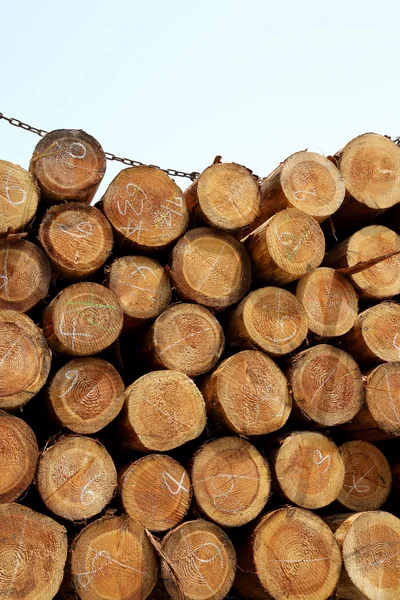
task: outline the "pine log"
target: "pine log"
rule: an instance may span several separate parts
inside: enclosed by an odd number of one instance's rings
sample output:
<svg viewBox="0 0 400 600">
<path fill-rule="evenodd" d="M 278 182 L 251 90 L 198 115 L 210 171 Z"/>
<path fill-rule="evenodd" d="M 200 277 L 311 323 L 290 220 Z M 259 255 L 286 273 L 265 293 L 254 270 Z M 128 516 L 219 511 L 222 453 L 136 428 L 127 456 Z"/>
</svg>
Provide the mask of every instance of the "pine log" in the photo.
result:
<svg viewBox="0 0 400 600">
<path fill-rule="evenodd" d="M 142 325 L 161 314 L 169 305 L 172 293 L 171 286 L 167 272 L 156 260 L 143 256 L 124 256 L 114 261 L 109 269 L 107 285 L 118 299 L 124 314 L 124 329 L 131 329 Z"/>
<path fill-rule="evenodd" d="M 47 296 L 51 278 L 51 270 L 49 262 L 44 252 L 35 245 L 25 240 L 6 241 L 0 241 L 0 310 L 15 310 L 21 312 L 27 312 Z"/>
<path fill-rule="evenodd" d="M 289 353 L 299 347 L 306 338 L 308 327 L 308 321 L 306 312 L 300 301 L 291 293 L 283 289 L 275 287 L 265 287 L 252 292 L 246 296 L 230 315 L 227 325 L 226 333 L 231 346 L 237 346 L 241 348 L 257 348 L 273 357 L 279 357 Z"/>
<path fill-rule="evenodd" d="M 36 146 L 30 162 L 30 170 L 39 185 L 41 196 L 47 202 L 52 204 L 67 201 L 81 202 L 89 204 L 96 192 L 106 170 L 106 160 L 104 152 L 100 144 L 91 136 L 81 130 L 67 129 L 53 130 L 43 137 Z"/>
<path fill-rule="evenodd" d="M 213 521 L 222 527 L 237 527 L 245 524 L 257 517 L 267 502 L 270 492 L 271 481 L 268 464 L 255 447 L 245 440 L 237 437 L 222 437 L 206 443 L 194 456 L 191 474 L 194 494 L 197 506 L 207 519 Z"/>
<path fill-rule="evenodd" d="M 264 435 L 280 429 L 288 419 L 291 409 L 291 398 L 286 379 L 282 372 L 270 358 L 263 353 L 255 350 L 244 350 L 222 361 L 200 384 L 200 388 L 206 403 L 208 416 L 218 428 L 224 429 L 243 436 L 255 436 Z"/>
<path fill-rule="evenodd" d="M 212 313 L 204 307 L 195 304 L 179 303 L 170 307 L 158 317 L 146 336 L 142 349 L 143 355 L 152 368 L 169 369 L 182 372 L 191 377 L 197 376 L 207 372 L 213 368 L 219 359 L 224 349 L 225 341 L 223 330 L 219 323 Z"/>
<path fill-rule="evenodd" d="M 236 555 L 232 544 L 227 535 L 218 526 L 203 520 L 196 520 L 183 523 L 166 535 L 162 542 L 162 562 L 161 569 L 163 581 L 167 591 L 172 600 L 182 600 L 183 596 L 187 600 L 223 600 L 227 595 L 233 583 L 236 569 Z"/>
<path fill-rule="evenodd" d="M 71 574 L 74 587 L 81 600 L 145 600 L 151 592 L 157 580 L 157 564 L 156 555 L 143 527 L 138 523 L 124 515 L 112 517 L 107 517 L 96 520 L 83 529 L 73 541 L 70 553 L 71 569 Z"/>
<path fill-rule="evenodd" d="M 339 449 L 345 468 L 345 477 L 342 489 L 337 499 L 346 509 L 358 512 L 376 510 L 387 500 L 392 487 L 392 476 L 389 464 L 383 453 L 373 445 L 365 441 L 356 440 L 343 443 Z"/>
<path fill-rule="evenodd" d="M 344 351 L 329 345 L 321 344 L 297 354 L 294 358 L 291 365 L 289 382 L 291 387 L 294 404 L 294 414 L 298 417 L 304 417 L 318 426 L 328 427 L 347 422 L 355 416 L 361 408 L 363 401 L 363 380 L 359 367 L 352 357 Z"/>
<path fill-rule="evenodd" d="M 235 163 L 228 163 L 217 162 L 205 169 L 196 181 L 185 191 L 184 196 L 188 208 L 194 212 L 196 219 L 213 227 L 230 232 L 237 231 L 253 223 L 259 213 L 260 205 L 260 191 L 256 177 L 246 168 Z"/>
<path fill-rule="evenodd" d="M 191 230 L 184 235 L 174 248 L 171 259 L 171 277 L 173 285 L 178 293 L 184 300 L 196 302 L 217 310 L 222 310 L 242 299 L 249 289 L 251 282 L 251 273 L 250 260 L 243 245 L 229 234 L 209 228 L 203 227 Z"/>
<path fill-rule="evenodd" d="M 255 230 L 246 238 L 246 247 L 252 260 L 255 275 L 260 282 L 279 285 L 284 285 L 298 279 L 319 266 L 324 258 L 325 248 L 325 239 L 321 227 L 312 217 L 294 208 L 289 208 L 271 217 L 266 223 Z"/>
<path fill-rule="evenodd" d="M 293 507 L 286 507 L 266 514 L 251 530 L 244 542 L 241 540 L 238 556 L 238 566 L 234 588 L 240 595 L 257 600 L 325 600 L 331 597 L 338 583 L 342 562 L 339 548 L 329 528 L 318 516 L 307 510 Z"/>
<path fill-rule="evenodd" d="M 341 341 L 343 348 L 353 356 L 359 364 L 370 365 L 385 362 L 394 362 L 400 360 L 400 330 L 399 326 L 400 318 L 400 304 L 393 302 L 383 302 L 360 313 L 355 321 L 353 326 L 349 332 L 345 335 Z"/>
<path fill-rule="evenodd" d="M 0 206 L 2 219 L 0 225 L 0 234 L 4 235 L 9 231 L 23 231 L 29 224 L 35 215 L 38 206 L 39 198 L 39 192 L 35 182 L 31 175 L 24 169 L 18 165 L 6 161 L 0 160 Z"/>
<path fill-rule="evenodd" d="M 62 581 L 67 554 L 67 536 L 65 528 L 52 519 L 21 505 L 13 504 L 0 504 L 0 597 L 6 600 L 51 600 L 56 595 Z"/>
<path fill-rule="evenodd" d="M 365 262 L 400 251 L 400 236 L 390 229 L 380 225 L 371 225 L 356 232 L 349 238 L 332 249 L 325 258 L 324 265 L 335 268 L 348 269 L 354 268 L 357 263 Z M 349 273 L 348 276 L 356 289 L 360 297 L 370 299 L 379 299 L 388 298 L 400 293 L 400 253 L 369 267 L 359 272 Z"/>
<path fill-rule="evenodd" d="M 125 386 L 117 370 L 107 361 L 97 358 L 78 358 L 67 363 L 55 374 L 48 388 L 48 399 L 52 410 L 59 424 L 78 434 L 92 434 L 101 430 L 117 416 L 123 406 Z"/>
<path fill-rule="evenodd" d="M 305 308 L 308 318 L 310 332 L 322 338 L 333 338 L 344 334 L 350 330 L 356 321 L 358 309 L 358 296 L 349 280 L 343 275 L 330 268 L 323 267 L 317 269 L 301 278 L 297 285 L 296 296 Z"/>
<path fill-rule="evenodd" d="M 75 202 L 54 206 L 48 209 L 41 223 L 39 231 L 39 240 L 50 260 L 54 271 L 63 278 L 72 281 L 84 279 L 94 274 L 104 264 L 112 250 L 113 240 L 113 234 L 110 224 L 101 212 L 95 207 Z"/>
<path fill-rule="evenodd" d="M 273 470 L 278 493 L 291 502 L 308 509 L 316 509 L 326 506 L 336 500 L 342 490 L 345 472 L 342 458 L 335 444 L 322 434 L 313 432 L 295 432 L 285 437 L 272 461 Z"/>
<path fill-rule="evenodd" d="M 153 371 L 139 378 L 126 390 L 124 407 L 120 422 L 121 442 L 125 447 L 135 449 L 139 451 L 153 451 L 164 452 L 178 447 L 185 443 L 198 437 L 204 429 L 206 422 L 205 405 L 204 400 L 199 390 L 190 378 L 184 374 L 176 371 L 165 370 L 163 371 Z"/>
<path fill-rule="evenodd" d="M 0 409 L 13 410 L 24 405 L 42 388 L 46 381 L 49 373 L 51 361 L 51 352 L 41 331 L 28 316 L 12 310 L 0 310 Z"/>
<path fill-rule="evenodd" d="M 0 503 L 5 503 L 12 502 L 18 499 L 32 483 L 36 470 L 37 463 L 39 456 L 39 451 L 36 437 L 32 429 L 23 420 L 19 418 L 0 411 L 0 461 L 1 467 L 0 490 Z"/>
<path fill-rule="evenodd" d="M 182 195 L 182 191 L 168 175 L 159 169 L 145 166 L 139 166 L 122 170 L 114 179 L 107 189 L 103 198 L 103 210 L 113 227 L 122 246 L 128 248 L 132 248 L 147 253 L 153 253 L 167 248 L 186 231 L 189 221 L 189 217 L 185 201 Z"/>
<path fill-rule="evenodd" d="M 117 474 L 112 458 L 103 446 L 95 440 L 87 437 L 71 435 L 61 438 L 44 451 L 39 461 L 36 483 L 39 494 L 47 508 L 58 516 L 69 520 L 76 521 L 90 518 L 102 511 L 112 498 L 117 484 Z"/>
<path fill-rule="evenodd" d="M 178 525 L 184 518 L 189 508 L 192 496 L 192 486 L 188 475 L 184 468 L 175 460 L 168 456 L 160 454 L 151 454 L 133 462 L 119 474 L 118 487 L 124 511 L 133 519 L 140 522 L 147 529 L 155 532 L 166 531 Z"/>
<path fill-rule="evenodd" d="M 57 295 L 47 308 L 43 319 L 44 333 L 50 346 L 54 352 L 70 355 L 83 356 L 97 354 L 115 342 L 121 332 L 123 324 L 123 314 L 117 298 L 110 290 L 96 283 L 81 282 L 69 286 Z"/>
</svg>

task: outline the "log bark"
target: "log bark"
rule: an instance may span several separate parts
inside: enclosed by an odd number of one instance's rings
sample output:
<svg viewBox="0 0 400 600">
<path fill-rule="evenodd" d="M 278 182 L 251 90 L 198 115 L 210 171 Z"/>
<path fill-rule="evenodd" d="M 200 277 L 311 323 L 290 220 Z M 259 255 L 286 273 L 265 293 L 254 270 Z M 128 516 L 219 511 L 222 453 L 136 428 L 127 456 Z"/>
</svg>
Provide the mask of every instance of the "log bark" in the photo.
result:
<svg viewBox="0 0 400 600">
<path fill-rule="evenodd" d="M 358 365 L 350 355 L 339 349 L 329 345 L 321 344 L 297 354 L 294 358 L 290 367 L 289 381 L 292 392 L 294 404 L 294 415 L 312 422 L 318 427 L 329 427 L 349 421 L 360 411 L 363 401 L 363 379 Z"/>
<path fill-rule="evenodd" d="M 39 451 L 36 437 L 32 429 L 23 420 L 19 418 L 0 411 L 0 461 L 2 472 L 0 480 L 0 504 L 15 501 L 23 494 L 33 481 L 39 456 Z"/>
<path fill-rule="evenodd" d="M 313 432 L 295 432 L 284 438 L 278 450 L 271 461 L 277 491 L 286 499 L 304 508 L 313 509 L 321 508 L 336 500 L 342 490 L 345 472 L 342 458 L 335 444 L 322 434 Z"/>
<path fill-rule="evenodd" d="M 142 356 L 152 368 L 169 369 L 182 372 L 191 377 L 203 374 L 211 370 L 219 359 L 224 349 L 225 341 L 223 330 L 219 323 L 212 313 L 204 307 L 195 304 L 179 303 L 170 307 L 160 315 L 150 329 L 145 338 L 142 350 Z"/>
<path fill-rule="evenodd" d="M 191 379 L 184 374 L 176 371 L 165 370 L 150 372 L 136 380 L 126 391 L 126 398 L 120 422 L 120 437 L 122 444 L 126 447 L 142 451 L 153 451 L 164 452 L 178 447 L 185 443 L 198 437 L 204 429 L 206 423 L 205 404 L 202 395 Z"/>
<path fill-rule="evenodd" d="M 0 160 L 0 206 L 2 218 L 0 225 L 0 235 L 8 234 L 8 231 L 24 231 L 33 219 L 37 210 L 39 199 L 39 191 L 35 182 L 30 173 L 18 165 L 6 161 Z"/>
<path fill-rule="evenodd" d="M 212 227 L 231 232 L 240 230 L 249 225 L 256 219 L 260 209 L 260 191 L 256 177 L 246 168 L 235 163 L 228 163 L 216 162 L 205 170 L 193 184 L 185 191 L 184 196 L 188 208 L 194 212 L 196 219 Z"/>
<path fill-rule="evenodd" d="M 167 248 L 174 242 L 186 231 L 189 221 L 189 215 L 181 190 L 167 174 L 158 169 L 145 166 L 140 166 L 122 170 L 114 179 L 107 189 L 103 198 L 103 209 L 114 229 L 122 247 L 135 249 L 145 253 L 153 253 Z"/>
<path fill-rule="evenodd" d="M 103 598 L 110 600 L 144 600 L 148 597 L 156 583 L 157 577 L 157 562 L 155 552 L 142 526 L 125 515 L 101 518 L 91 523 L 80 532 L 73 542 L 70 553 L 71 557 L 71 574 L 74 587 L 81 600 L 91 600 Z"/>
<path fill-rule="evenodd" d="M 375 510 L 381 507 L 388 497 L 392 487 L 392 476 L 390 466 L 383 453 L 373 445 L 365 441 L 356 440 L 343 443 L 339 449 L 345 468 L 345 476 L 342 490 L 338 497 L 339 501 L 345 509 L 358 512 Z"/>
<path fill-rule="evenodd" d="M 1 562 L 0 597 L 12 600 L 51 600 L 56 595 L 62 581 L 67 554 L 67 536 L 65 528 L 50 518 L 18 504 L 0 504 L 0 550 Z"/>
<path fill-rule="evenodd" d="M 231 346 L 242 348 L 256 348 L 274 357 L 279 357 L 291 352 L 300 346 L 306 337 L 308 329 L 308 321 L 306 312 L 303 306 L 295 296 L 286 290 L 275 287 L 265 287 L 252 292 L 235 308 L 229 316 L 225 332 Z"/>
<path fill-rule="evenodd" d="M 30 162 L 30 171 L 36 179 L 41 192 L 41 197 L 47 202 L 53 204 L 68 201 L 81 202 L 89 204 L 93 198 L 104 175 L 106 168 L 106 160 L 104 152 L 100 144 L 91 136 L 81 130 L 67 129 L 53 130 L 43 137 L 36 146 Z"/>
<path fill-rule="evenodd" d="M 331 338 L 343 335 L 349 331 L 356 321 L 358 309 L 358 296 L 349 280 L 344 276 L 333 269 L 324 267 L 317 269 L 301 278 L 297 284 L 296 297 L 303 305 L 307 313 L 310 332 L 322 338 Z"/>
<path fill-rule="evenodd" d="M 44 451 L 39 461 L 36 483 L 39 494 L 47 508 L 59 517 L 73 521 L 78 521 L 92 517 L 101 512 L 110 501 L 114 493 L 117 483 L 117 474 L 112 458 L 106 450 L 99 442 L 87 437 L 71 435 L 61 438 Z"/>
<path fill-rule="evenodd" d="M 70 203 L 54 206 L 48 209 L 41 223 L 39 231 L 39 240 L 51 262 L 53 270 L 64 279 L 71 281 L 76 281 L 90 277 L 100 269 L 107 259 L 111 252 L 113 244 L 113 236 L 110 224 L 98 208 L 75 202 Z"/>
<path fill-rule="evenodd" d="M 119 483 L 118 487 L 124 511 L 133 519 L 140 522 L 146 529 L 156 532 L 166 531 L 178 525 L 184 518 L 189 508 L 192 496 L 192 488 L 190 479 L 184 468 L 175 460 L 168 456 L 160 454 L 151 454 L 132 463 L 119 474 Z"/>
<path fill-rule="evenodd" d="M 123 314 L 117 298 L 110 290 L 96 283 L 81 282 L 69 286 L 57 295 L 47 308 L 43 318 L 44 333 L 50 346 L 54 352 L 68 355 L 83 356 L 97 354 L 115 342 L 121 332 L 123 324 Z"/>
<path fill-rule="evenodd" d="M 42 388 L 46 381 L 49 373 L 51 361 L 51 352 L 41 331 L 30 318 L 23 314 L 10 310 L 0 310 L 0 409 L 13 410 L 24 405 Z"/>
<path fill-rule="evenodd" d="M 273 361 L 263 353 L 255 350 L 245 350 L 235 354 L 221 362 L 200 384 L 200 388 L 206 403 L 208 416 L 218 429 L 227 430 L 243 436 L 255 436 L 264 435 L 278 430 L 285 424 L 291 411 L 291 399 L 286 378 Z"/>
<path fill-rule="evenodd" d="M 21 312 L 27 312 L 47 296 L 51 278 L 51 270 L 49 262 L 45 254 L 35 245 L 25 240 L 8 241 L 0 241 L 0 277 L 2 283 L 0 287 L 0 310 L 15 310 Z"/>
<path fill-rule="evenodd" d="M 379 257 L 400 251 L 400 236 L 390 229 L 380 225 L 373 225 L 360 229 L 349 238 L 332 249 L 327 255 L 324 262 L 325 266 L 342 269 L 350 269 L 359 263 L 369 261 Z M 391 297 L 400 293 L 400 255 L 398 254 L 369 267 L 359 272 L 349 274 L 348 276 L 361 298 L 370 299 L 382 299 Z"/>
<path fill-rule="evenodd" d="M 251 282 L 251 270 L 249 257 L 242 244 L 229 234 L 209 228 L 203 227 L 188 231 L 174 248 L 171 258 L 171 277 L 173 285 L 178 293 L 184 300 L 197 302 L 213 309 L 222 310 L 239 301 L 249 290 Z"/>
<path fill-rule="evenodd" d="M 169 305 L 172 293 L 171 286 L 167 272 L 156 260 L 143 256 L 124 256 L 114 261 L 109 269 L 107 285 L 118 299 L 124 314 L 124 328 L 128 330 L 138 327 L 159 316 Z"/>
<path fill-rule="evenodd" d="M 166 535 L 162 542 L 162 560 L 161 569 L 163 581 L 167 591 L 172 600 L 182 600 L 182 596 L 187 600 L 223 600 L 227 595 L 233 583 L 236 569 L 236 555 L 232 544 L 227 535 L 218 526 L 203 520 L 196 520 L 183 523 Z"/>
<path fill-rule="evenodd" d="M 71 361 L 64 365 L 54 376 L 48 388 L 48 399 L 53 413 L 60 425 L 67 428 L 71 431 L 80 434 L 93 434 L 107 426 L 118 414 L 123 406 L 125 386 L 117 370 L 107 361 L 97 358 L 80 358 Z"/>
<path fill-rule="evenodd" d="M 319 266 L 324 258 L 325 248 L 325 239 L 321 227 L 312 217 L 294 208 L 291 208 L 280 212 L 272 217 L 264 224 L 255 230 L 246 238 L 246 246 L 252 261 L 254 274 L 261 283 L 268 284 L 285 285 L 298 279 Z"/>
<path fill-rule="evenodd" d="M 223 527 L 237 527 L 245 524 L 257 517 L 267 502 L 270 492 L 271 481 L 268 464 L 255 447 L 245 440 L 237 437 L 223 437 L 208 442 L 194 455 L 191 473 L 194 494 L 197 506 L 206 518 Z"/>
<path fill-rule="evenodd" d="M 292 507 L 286 507 L 267 513 L 251 530 L 244 542 L 241 541 L 238 553 L 238 568 L 234 588 L 241 595 L 257 600 L 276 600 L 282 598 L 289 600 L 326 600 L 331 597 L 338 583 L 342 562 L 339 548 L 332 533 L 322 519 L 308 510 Z"/>
</svg>

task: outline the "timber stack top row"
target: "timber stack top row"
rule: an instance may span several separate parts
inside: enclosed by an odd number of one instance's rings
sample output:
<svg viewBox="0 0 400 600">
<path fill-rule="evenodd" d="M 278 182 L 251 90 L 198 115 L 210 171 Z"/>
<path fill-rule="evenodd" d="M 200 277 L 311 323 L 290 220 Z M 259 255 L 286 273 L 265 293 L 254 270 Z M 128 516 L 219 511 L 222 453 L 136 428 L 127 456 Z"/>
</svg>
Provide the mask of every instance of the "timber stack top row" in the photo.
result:
<svg viewBox="0 0 400 600">
<path fill-rule="evenodd" d="M 226 597 L 260 600 L 400 600 L 400 148 L 388 138 L 377 134 L 359 135 L 332 157 L 302 150 L 287 158 L 267 177 L 260 181 L 246 167 L 216 159 L 184 193 L 162 169 L 144 166 L 122 169 L 96 204 L 92 202 L 106 170 L 106 156 L 96 139 L 79 130 L 56 130 L 44 136 L 34 149 L 28 169 L 0 160 L 0 598 L 7 600 L 165 600 L 221 600 Z"/>
</svg>

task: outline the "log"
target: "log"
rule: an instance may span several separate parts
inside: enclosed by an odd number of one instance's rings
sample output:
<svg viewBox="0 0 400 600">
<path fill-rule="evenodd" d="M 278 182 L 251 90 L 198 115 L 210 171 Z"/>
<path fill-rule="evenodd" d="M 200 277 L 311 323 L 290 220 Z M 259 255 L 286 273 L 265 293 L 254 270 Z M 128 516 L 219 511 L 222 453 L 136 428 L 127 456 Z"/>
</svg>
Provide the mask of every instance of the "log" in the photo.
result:
<svg viewBox="0 0 400 600">
<path fill-rule="evenodd" d="M 65 427 L 78 434 L 93 434 L 107 426 L 118 414 L 123 406 L 125 386 L 117 370 L 105 360 L 97 358 L 80 358 L 70 361 L 57 371 L 48 388 L 48 400 L 53 413 L 60 426 Z"/>
<path fill-rule="evenodd" d="M 124 248 L 131 248 L 146 253 L 152 253 L 166 249 L 186 231 L 189 221 L 189 215 L 181 190 L 169 176 L 159 169 L 145 166 L 139 166 L 122 170 L 113 180 L 107 189 L 103 198 L 103 210 L 114 228 L 118 240 Z"/>
<path fill-rule="evenodd" d="M 309 511 L 295 507 L 286 507 L 268 513 L 251 529 L 245 541 L 241 541 L 238 553 L 238 566 L 234 588 L 241 595 L 257 600 L 277 600 L 283 598 L 290 600 L 326 600 L 331 597 L 338 583 L 342 562 L 339 548 L 331 531 L 321 518 Z"/>
<path fill-rule="evenodd" d="M 191 474 L 194 494 L 197 506 L 205 517 L 222 527 L 237 527 L 245 524 L 257 517 L 267 502 L 270 492 L 271 483 L 269 467 L 267 462 L 253 445 L 243 439 L 236 437 L 223 437 L 208 442 L 196 453 L 193 459 Z"/>
<path fill-rule="evenodd" d="M 370 261 L 379 257 L 400 251 L 400 236 L 390 229 L 380 225 L 372 225 L 359 230 L 346 240 L 333 248 L 327 255 L 324 262 L 325 266 L 352 271 L 358 263 Z M 348 276 L 361 298 L 366 299 L 382 299 L 391 297 L 400 293 L 400 254 L 393 256 L 359 272 L 349 272 Z"/>
<path fill-rule="evenodd" d="M 39 141 L 34 150 L 31 160 L 29 169 L 35 178 L 41 191 L 41 197 L 47 202 L 53 204 L 67 201 L 80 202 L 90 204 L 103 178 L 106 168 L 106 160 L 104 152 L 100 144 L 91 136 L 81 130 L 69 129 L 60 129 L 49 132 Z"/>
<path fill-rule="evenodd" d="M 101 518 L 91 523 L 80 532 L 73 542 L 70 553 L 71 574 L 74 587 L 81 600 L 107 599 L 112 600 L 144 600 L 148 597 L 156 583 L 157 577 L 157 562 L 155 552 L 142 525 L 124 515 L 118 516 Z"/>
<path fill-rule="evenodd" d="M 124 328 L 128 330 L 138 327 L 159 316 L 169 305 L 172 293 L 170 281 L 166 271 L 156 260 L 143 256 L 124 256 L 114 261 L 110 266 L 107 285 L 118 299 L 124 314 Z"/>
<path fill-rule="evenodd" d="M 220 324 L 211 312 L 204 307 L 195 304 L 179 303 L 170 307 L 159 316 L 148 332 L 144 341 L 142 352 L 147 364 L 156 369 L 169 369 L 182 372 L 191 377 L 203 374 L 211 370 L 219 359 L 223 351 L 225 343 L 224 333 Z"/>
<path fill-rule="evenodd" d="M 256 219 L 260 208 L 260 192 L 257 180 L 250 170 L 235 163 L 228 163 L 217 162 L 205 169 L 198 179 L 194 181 L 184 193 L 184 197 L 188 208 L 194 212 L 196 219 L 212 227 L 231 232 L 240 230 L 249 225 Z"/>
<path fill-rule="evenodd" d="M 344 443 L 339 448 L 345 467 L 345 476 L 342 490 L 338 496 L 338 500 L 344 508 L 355 512 L 372 511 L 380 508 L 387 499 L 391 490 L 392 482 L 392 476 L 389 464 L 383 453 L 373 445 L 365 441 L 356 440 Z"/>
<path fill-rule="evenodd" d="M 56 515 L 66 520 L 78 521 L 92 517 L 101 512 L 110 501 L 114 493 L 117 483 L 117 474 L 112 458 L 103 446 L 98 442 L 88 437 L 69 435 L 61 438 L 52 445 L 46 448 L 39 461 L 36 480 L 37 490 L 46 507 Z"/>
<path fill-rule="evenodd" d="M 345 335 L 341 341 L 343 348 L 353 356 L 359 364 L 369 365 L 373 365 L 384 362 L 394 362 L 400 360 L 400 341 L 399 336 L 400 304 L 393 302 L 383 302 L 365 310 L 359 314 L 350 331 Z"/>
<path fill-rule="evenodd" d="M 0 160 L 0 206 L 2 218 L 0 225 L 0 235 L 6 234 L 10 231 L 24 231 L 33 219 L 37 210 L 39 199 L 39 191 L 33 178 L 30 173 L 18 165 L 6 161 Z"/>
<path fill-rule="evenodd" d="M 0 480 L 0 504 L 12 502 L 16 500 L 23 494 L 33 481 L 39 456 L 39 451 L 36 437 L 33 431 L 22 419 L 8 414 L 0 410 L 0 461 L 2 472 Z"/>
<path fill-rule="evenodd" d="M 161 572 L 164 584 L 168 593 L 172 600 L 182 600 L 183 596 L 187 600 L 223 600 L 227 595 L 233 583 L 236 569 L 236 555 L 232 544 L 227 535 L 218 526 L 203 520 L 187 521 L 180 525 L 165 536 L 161 544 L 162 552 Z"/>
<path fill-rule="evenodd" d="M 297 284 L 296 297 L 303 305 L 307 313 L 310 332 L 322 338 L 331 338 L 343 335 L 349 331 L 356 321 L 358 309 L 358 296 L 349 280 L 343 275 L 330 268 L 322 267 L 302 277 Z"/>
<path fill-rule="evenodd" d="M 291 411 L 291 399 L 286 378 L 282 372 L 270 358 L 260 351 L 254 350 L 245 350 L 235 354 L 221 362 L 200 384 L 200 388 L 206 403 L 208 417 L 219 429 L 226 430 L 244 436 L 255 436 L 264 435 L 278 430 L 285 424 Z"/>
<path fill-rule="evenodd" d="M 49 373 L 51 361 L 51 352 L 41 331 L 30 318 L 25 315 L 12 310 L 0 310 L 0 409 L 11 410 L 21 407 L 25 404 L 42 388 L 46 381 Z"/>
<path fill-rule="evenodd" d="M 19 504 L 0 504 L 0 550 L 1 562 L 0 597 L 11 600 L 51 600 L 56 595 L 62 581 L 67 554 L 67 534 L 65 528 L 52 519 Z"/>
<path fill-rule="evenodd" d="M 175 246 L 171 256 L 171 277 L 173 285 L 180 297 L 187 301 L 193 301 L 216 310 L 222 310 L 241 300 L 248 291 L 251 283 L 251 270 L 249 257 L 243 245 L 230 234 L 209 228 L 203 227 L 188 231 Z"/>
<path fill-rule="evenodd" d="M 0 277 L 1 281 L 0 292 L 0 310 L 15 310 L 21 312 L 27 312 L 47 296 L 51 278 L 51 270 L 49 262 L 44 252 L 35 245 L 25 240 L 9 241 L 5 240 L 0 242 Z"/>
<path fill-rule="evenodd" d="M 298 279 L 319 266 L 324 258 L 325 248 L 325 239 L 321 227 L 312 217 L 294 208 L 289 208 L 271 217 L 266 223 L 255 230 L 246 238 L 246 247 L 252 260 L 254 274 L 260 283 L 267 284 L 274 284 L 282 286 Z"/>
<path fill-rule="evenodd" d="M 336 500 L 342 490 L 345 472 L 343 460 L 335 444 L 322 434 L 314 432 L 294 432 L 283 439 L 279 448 L 271 462 L 275 479 L 276 488 L 279 494 L 288 500 L 304 508 L 313 509 L 321 508 Z"/>
<path fill-rule="evenodd" d="M 229 316 L 225 332 L 231 346 L 242 348 L 259 349 L 271 356 L 277 358 L 291 352 L 300 346 L 306 337 L 308 329 L 308 321 L 306 312 L 303 306 L 292 293 L 278 287 L 265 287 L 254 291 L 247 295 Z"/>
<path fill-rule="evenodd" d="M 152 454 L 141 458 L 132 463 L 119 474 L 118 483 L 118 489 L 124 511 L 133 519 L 140 522 L 146 529 L 155 532 L 166 531 L 178 525 L 184 518 L 189 508 L 192 496 L 192 486 L 188 475 L 184 468 L 175 460 L 168 456 L 160 454 Z"/>
<path fill-rule="evenodd" d="M 39 240 L 51 262 L 53 270 L 64 279 L 71 281 L 77 281 L 90 277 L 100 269 L 107 259 L 111 252 L 113 244 L 113 236 L 111 226 L 99 209 L 76 202 L 71 202 L 66 204 L 56 205 L 48 209 L 41 223 L 39 231 Z"/>
<path fill-rule="evenodd" d="M 58 294 L 52 301 L 45 311 L 43 319 L 44 333 L 52 350 L 57 353 L 78 356 L 84 356 L 97 354 L 115 342 L 121 332 L 123 324 L 123 314 L 117 298 L 110 290 L 96 283 L 80 282 L 69 286 Z"/>
<path fill-rule="evenodd" d="M 166 370 L 164 371 L 153 371 L 144 375 L 135 381 L 126 391 L 124 407 L 120 422 L 120 437 L 122 444 L 126 447 L 141 451 L 149 451 L 164 452 L 178 447 L 185 443 L 198 437 L 204 429 L 206 422 L 205 405 L 204 400 L 198 388 L 188 376 L 176 371 Z"/>
<path fill-rule="evenodd" d="M 318 427 L 329 427 L 347 422 L 355 416 L 361 408 L 363 401 L 363 380 L 359 367 L 352 357 L 342 350 L 326 344 L 321 344 L 295 355 L 290 367 L 289 381 L 292 392 L 294 404 L 294 415 L 312 422 Z"/>
</svg>

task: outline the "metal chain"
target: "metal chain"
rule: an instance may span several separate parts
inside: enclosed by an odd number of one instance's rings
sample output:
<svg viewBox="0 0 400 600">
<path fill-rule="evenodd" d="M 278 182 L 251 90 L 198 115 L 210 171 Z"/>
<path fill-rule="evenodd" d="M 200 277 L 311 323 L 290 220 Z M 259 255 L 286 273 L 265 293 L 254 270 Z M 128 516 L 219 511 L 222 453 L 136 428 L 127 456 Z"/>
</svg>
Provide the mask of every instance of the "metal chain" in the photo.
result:
<svg viewBox="0 0 400 600">
<path fill-rule="evenodd" d="M 189 173 L 173 169 L 164 169 L 155 165 L 145 165 L 145 163 L 131 159 L 119 157 L 112 153 L 105 152 L 106 159 L 112 161 L 117 161 L 126 165 L 133 166 L 149 166 L 160 170 L 168 174 L 169 176 L 174 177 L 189 178 L 192 182 L 199 177 L 200 173 L 195 171 Z M 2 113 L 0 111 L 0 120 L 2 119 L 6 121 L 11 125 L 15 126 L 34 133 L 42 137 L 48 133 L 47 131 L 34 127 L 19 120 L 19 119 L 7 117 Z"/>
</svg>

